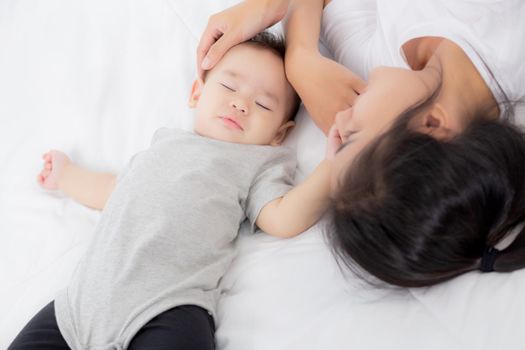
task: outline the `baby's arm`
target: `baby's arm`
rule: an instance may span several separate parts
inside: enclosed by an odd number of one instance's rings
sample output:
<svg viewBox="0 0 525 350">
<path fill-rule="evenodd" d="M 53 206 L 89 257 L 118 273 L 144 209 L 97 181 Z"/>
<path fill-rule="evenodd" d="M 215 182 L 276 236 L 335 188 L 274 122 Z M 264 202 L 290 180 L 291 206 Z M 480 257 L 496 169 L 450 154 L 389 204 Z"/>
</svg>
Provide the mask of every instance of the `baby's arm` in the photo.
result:
<svg viewBox="0 0 525 350">
<path fill-rule="evenodd" d="M 282 237 L 293 237 L 303 232 L 319 220 L 329 207 L 331 200 L 330 188 L 331 170 L 334 155 L 341 145 L 341 139 L 335 127 L 331 127 L 328 137 L 328 143 L 326 159 L 321 162 L 310 176 L 302 183 L 295 187 L 283 196 L 272 201 L 263 207 L 256 221 L 256 225 L 265 232 L 271 235 Z"/>
<path fill-rule="evenodd" d="M 68 156 L 59 151 L 51 150 L 43 155 L 44 162 L 44 166 L 37 178 L 38 183 L 45 189 L 54 190 L 59 190 L 76 201 L 91 208 L 102 210 L 106 203 L 115 186 L 116 178 L 115 174 L 95 172 L 79 166 L 71 162 Z"/>
<path fill-rule="evenodd" d="M 273 200 L 263 207 L 256 221 L 256 225 L 265 232 L 271 235 L 282 237 L 292 237 L 304 231 L 317 222 L 328 208 L 330 201 L 329 187 L 331 160 L 324 160 L 305 181 L 299 185 L 295 187 L 282 197 Z"/>
</svg>

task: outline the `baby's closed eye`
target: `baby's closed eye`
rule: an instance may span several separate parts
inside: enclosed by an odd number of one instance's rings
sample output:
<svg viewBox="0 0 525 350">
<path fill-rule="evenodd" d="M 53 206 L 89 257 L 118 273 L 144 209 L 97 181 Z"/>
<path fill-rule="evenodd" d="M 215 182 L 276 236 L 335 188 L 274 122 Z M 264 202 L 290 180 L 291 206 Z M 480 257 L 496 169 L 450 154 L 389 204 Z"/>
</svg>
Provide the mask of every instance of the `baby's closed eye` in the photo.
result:
<svg viewBox="0 0 525 350">
<path fill-rule="evenodd" d="M 237 91 L 229 84 L 225 83 L 220 82 L 222 83 L 218 83 L 222 86 L 228 90 L 233 92 Z"/>
<path fill-rule="evenodd" d="M 265 105 L 259 102 L 256 102 L 256 105 L 265 110 L 270 111 L 271 111 L 271 109 Z"/>
</svg>

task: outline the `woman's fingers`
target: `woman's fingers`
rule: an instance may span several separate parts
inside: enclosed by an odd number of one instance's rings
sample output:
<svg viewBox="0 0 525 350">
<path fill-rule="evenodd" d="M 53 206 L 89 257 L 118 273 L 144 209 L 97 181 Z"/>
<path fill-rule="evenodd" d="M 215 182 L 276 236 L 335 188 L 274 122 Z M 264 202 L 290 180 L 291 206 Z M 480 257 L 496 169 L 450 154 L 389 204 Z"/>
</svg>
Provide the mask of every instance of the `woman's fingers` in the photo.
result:
<svg viewBox="0 0 525 350">
<path fill-rule="evenodd" d="M 210 50 L 219 38 L 224 35 L 224 30 L 221 30 L 216 27 L 210 22 L 208 26 L 202 35 L 197 49 L 197 67 L 199 72 L 199 76 L 202 80 L 203 76 L 203 71 L 211 68 L 213 65 L 211 61 L 207 56 Z"/>
<path fill-rule="evenodd" d="M 203 79 L 204 70 L 210 70 L 221 59 L 228 49 L 248 39 L 259 32 L 281 20 L 286 14 L 290 0 L 246 0 L 211 16 L 198 44 L 197 53 L 197 68 L 199 73 L 199 77 Z"/>
<path fill-rule="evenodd" d="M 221 12 L 215 14 L 210 17 L 207 25 L 200 39 L 197 49 L 197 67 L 200 79 L 204 77 L 204 70 L 209 70 L 220 60 L 228 49 L 239 43 L 241 39 L 233 40 L 240 36 L 236 34 L 240 31 L 240 26 L 245 19 L 243 13 L 244 4 L 240 3 Z"/>
<path fill-rule="evenodd" d="M 209 49 L 201 64 L 201 69 L 208 70 L 215 66 L 215 65 L 224 55 L 230 48 L 240 42 L 241 40 L 236 37 L 236 33 L 228 32 L 218 38 L 217 40 Z"/>
</svg>

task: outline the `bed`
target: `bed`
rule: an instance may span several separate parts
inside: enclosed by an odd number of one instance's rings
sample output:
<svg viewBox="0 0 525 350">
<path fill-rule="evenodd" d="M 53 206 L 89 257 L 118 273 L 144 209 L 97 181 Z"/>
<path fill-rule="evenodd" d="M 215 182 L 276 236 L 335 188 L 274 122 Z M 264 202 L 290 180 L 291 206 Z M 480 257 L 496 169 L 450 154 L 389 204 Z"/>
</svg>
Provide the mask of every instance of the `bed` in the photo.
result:
<svg viewBox="0 0 525 350">
<path fill-rule="evenodd" d="M 103 0 L 78 1 L 57 0 L 0 0 L 0 274 L 0 349 L 5 349 L 25 323 L 65 285 L 90 239 L 100 214 L 60 195 L 40 189 L 36 182 L 43 152 L 51 148 L 62 149 L 79 163 L 97 170 L 118 172 L 133 154 L 147 147 L 154 131 L 161 126 L 191 128 L 191 115 L 186 107 L 190 87 L 195 75 L 195 48 L 209 15 L 236 2 L 232 0 Z M 263 234 L 239 237 L 238 254 L 223 281 L 218 313 L 216 339 L 219 350 L 294 349 L 507 349 L 525 349 L 521 335 L 525 322 L 525 270 L 507 274 L 470 273 L 435 287 L 415 289 L 373 288 L 336 264 L 325 241 L 322 222 L 294 239 L 279 239 Z M 296 149 L 298 158 L 297 182 L 305 177 L 323 157 L 324 139 L 302 108 L 297 117 L 297 126 L 286 142 Z"/>
</svg>

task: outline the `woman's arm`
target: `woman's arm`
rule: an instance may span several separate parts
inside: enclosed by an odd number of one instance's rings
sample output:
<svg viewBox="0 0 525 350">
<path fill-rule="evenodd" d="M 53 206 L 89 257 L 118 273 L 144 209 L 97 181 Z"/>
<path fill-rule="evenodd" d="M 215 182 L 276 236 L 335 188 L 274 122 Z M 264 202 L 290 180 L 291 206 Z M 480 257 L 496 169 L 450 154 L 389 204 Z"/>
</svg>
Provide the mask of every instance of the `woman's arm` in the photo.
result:
<svg viewBox="0 0 525 350">
<path fill-rule="evenodd" d="M 102 210 L 114 189 L 116 182 L 116 176 L 113 174 L 92 171 L 74 164 L 70 160 L 63 152 L 52 150 L 43 155 L 44 162 L 44 167 L 38 177 L 39 184 L 44 188 L 52 190 L 59 190 L 79 203 L 94 209 Z"/>
<path fill-rule="evenodd" d="M 292 0 L 289 5 L 287 15 L 283 22 L 286 37 L 287 51 L 292 51 L 299 48 L 305 49 L 312 52 L 318 52 L 318 46 L 323 8 L 323 0 Z"/>
<path fill-rule="evenodd" d="M 318 49 L 323 4 L 323 0 L 293 0 L 290 5 L 284 25 L 287 43 L 287 48 L 285 62 L 286 73 L 290 82 L 296 90 L 317 126 L 327 134 L 333 122 L 336 113 L 351 106 L 357 96 L 365 88 L 365 83 L 355 74 L 343 66 L 321 55 Z"/>
</svg>

